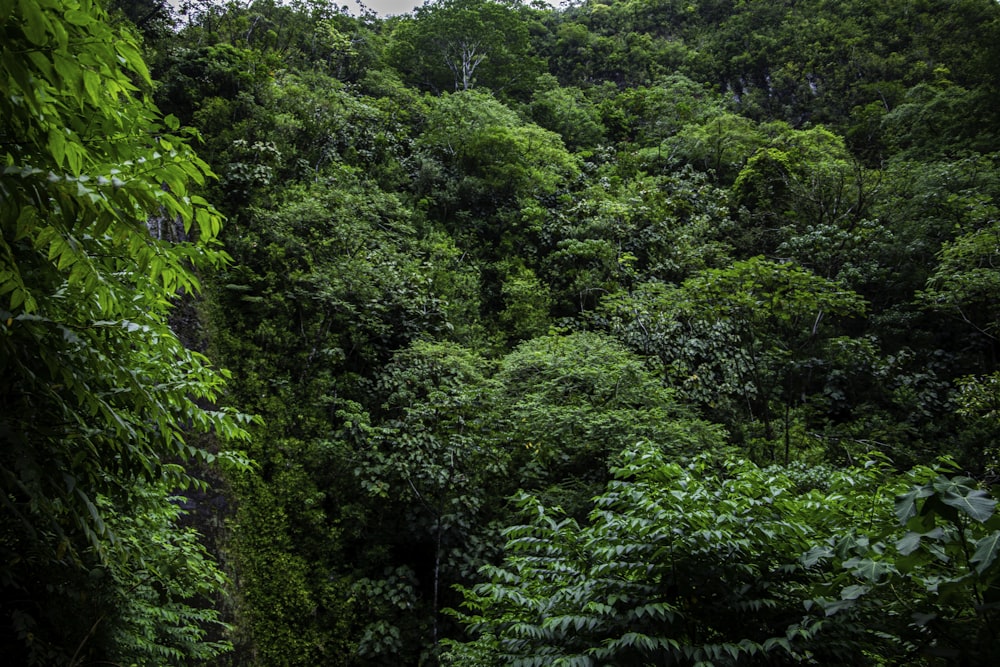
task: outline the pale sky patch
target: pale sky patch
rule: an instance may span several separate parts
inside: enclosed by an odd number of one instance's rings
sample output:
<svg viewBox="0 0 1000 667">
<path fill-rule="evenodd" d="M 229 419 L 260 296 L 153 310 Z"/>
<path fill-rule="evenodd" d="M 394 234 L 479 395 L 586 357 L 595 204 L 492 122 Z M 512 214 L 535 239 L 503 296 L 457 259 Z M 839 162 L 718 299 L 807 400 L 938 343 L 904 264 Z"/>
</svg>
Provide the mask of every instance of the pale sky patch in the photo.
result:
<svg viewBox="0 0 1000 667">
<path fill-rule="evenodd" d="M 422 0 L 365 0 L 364 5 L 376 12 L 379 16 L 400 15 L 406 13 L 412 12 L 414 8 L 421 6 L 423 4 Z M 358 14 L 358 4 L 353 2 L 348 6 L 352 14 Z"/>
<path fill-rule="evenodd" d="M 399 15 L 412 12 L 415 8 L 424 4 L 422 0 L 363 0 L 365 6 L 375 11 L 378 15 L 383 17 L 393 15 Z M 351 14 L 357 15 L 359 12 L 356 0 L 349 0 L 348 8 Z M 561 0 L 543 0 L 548 4 L 554 7 L 560 4 Z"/>
</svg>

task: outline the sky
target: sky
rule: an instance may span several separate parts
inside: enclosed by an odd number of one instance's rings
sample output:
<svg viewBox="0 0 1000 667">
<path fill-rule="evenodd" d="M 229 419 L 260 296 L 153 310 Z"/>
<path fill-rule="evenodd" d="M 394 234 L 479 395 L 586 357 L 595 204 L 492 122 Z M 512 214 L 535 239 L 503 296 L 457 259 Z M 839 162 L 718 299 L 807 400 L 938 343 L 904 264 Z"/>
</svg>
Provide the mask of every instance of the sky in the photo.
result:
<svg viewBox="0 0 1000 667">
<path fill-rule="evenodd" d="M 381 16 L 398 15 L 410 12 L 415 8 L 423 4 L 424 0 L 361 0 L 365 5 Z M 340 0 L 340 2 L 347 5 L 352 14 L 357 14 L 357 0 Z M 543 0 L 548 4 L 554 6 L 558 6 L 561 0 Z"/>
<path fill-rule="evenodd" d="M 380 16 L 398 15 L 410 12 L 423 4 L 425 0 L 361 0 L 365 6 L 374 11 Z M 358 0 L 337 0 L 336 5 L 345 6 L 351 14 L 356 15 L 360 13 Z M 183 0 L 167 0 L 172 5 L 177 8 Z M 544 0 L 550 5 L 557 6 L 561 0 Z"/>
<path fill-rule="evenodd" d="M 409 12 L 415 8 L 423 4 L 422 0 L 363 0 L 365 5 L 376 12 L 379 16 L 397 15 Z M 352 13 L 356 13 L 357 4 L 352 1 L 348 5 Z"/>
</svg>

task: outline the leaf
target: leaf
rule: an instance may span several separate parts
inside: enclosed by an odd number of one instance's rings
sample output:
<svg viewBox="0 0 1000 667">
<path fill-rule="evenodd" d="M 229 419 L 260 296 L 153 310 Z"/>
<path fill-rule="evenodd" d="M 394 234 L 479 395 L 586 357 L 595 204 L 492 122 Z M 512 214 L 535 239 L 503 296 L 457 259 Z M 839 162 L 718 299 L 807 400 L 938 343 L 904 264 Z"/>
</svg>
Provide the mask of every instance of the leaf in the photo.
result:
<svg viewBox="0 0 1000 667">
<path fill-rule="evenodd" d="M 941 518 L 953 524 L 958 524 L 960 520 L 959 510 L 955 507 L 944 502 L 943 498 L 941 494 L 935 493 L 927 498 L 920 509 L 920 513 L 918 518 L 912 520 L 908 525 L 911 529 L 915 528 L 913 522 L 919 522 L 920 526 L 925 529 L 930 529 L 934 524 L 936 518 Z"/>
<path fill-rule="evenodd" d="M 16 288 L 11 292 L 10 305 L 11 310 L 15 310 L 21 306 L 25 301 L 27 294 L 22 288 Z"/>
<path fill-rule="evenodd" d="M 811 567 L 821 561 L 829 558 L 833 556 L 833 549 L 828 546 L 817 546 L 812 548 L 800 557 L 800 562 L 807 568 Z"/>
<path fill-rule="evenodd" d="M 872 587 L 865 585 L 852 585 L 843 588 L 841 592 L 841 600 L 854 600 L 860 597 L 869 591 Z"/>
<path fill-rule="evenodd" d="M 903 556 L 908 555 L 915 551 L 920 545 L 921 534 L 916 532 L 910 531 L 896 542 L 896 548 Z"/>
<path fill-rule="evenodd" d="M 854 575 L 871 582 L 876 583 L 886 575 L 894 571 L 893 567 L 886 563 L 869 559 L 852 558 L 843 563 L 844 568 L 850 568 Z"/>
<path fill-rule="evenodd" d="M 57 166 L 61 167 L 65 156 L 65 150 L 66 138 L 61 129 L 54 128 L 49 131 L 48 140 L 48 147 L 54 159 Z"/>
<path fill-rule="evenodd" d="M 928 485 L 918 487 L 914 487 L 911 491 L 896 498 L 895 507 L 895 512 L 901 524 L 905 524 L 911 518 L 917 514 L 917 500 L 929 497 L 934 494 L 933 488 Z"/>
<path fill-rule="evenodd" d="M 981 575 L 995 562 L 1000 552 L 1000 531 L 996 531 L 980 539 L 976 544 L 975 551 L 970 560 L 975 566 L 976 572 Z"/>
<path fill-rule="evenodd" d="M 896 542 L 896 547 L 900 554 L 907 556 L 914 552 L 920 546 L 922 538 L 928 538 L 936 540 L 940 540 L 944 535 L 944 531 L 940 526 L 929 531 L 921 533 L 920 532 L 910 531 Z"/>
<path fill-rule="evenodd" d="M 787 639 L 783 637 L 772 637 L 764 641 L 763 645 L 764 651 L 770 651 L 777 647 L 781 647 L 787 652 L 791 653 L 791 645 Z"/>
<path fill-rule="evenodd" d="M 86 92 L 92 103 L 96 106 L 100 105 L 101 83 L 99 75 L 91 70 L 84 70 L 83 75 L 84 85 Z"/>
<path fill-rule="evenodd" d="M 964 487 L 958 487 L 967 492 L 961 496 L 953 491 L 946 492 L 941 498 L 942 502 L 947 505 L 959 509 L 976 521 L 985 522 L 993 515 L 997 502 L 986 491 Z"/>
<path fill-rule="evenodd" d="M 125 42 L 118 42 L 116 46 L 118 53 L 125 61 L 127 67 L 139 75 L 145 83 L 150 84 L 151 80 L 149 72 L 139 50 L 133 44 Z"/>
<path fill-rule="evenodd" d="M 79 64 L 62 54 L 57 52 L 53 54 L 53 60 L 56 72 L 58 73 L 62 87 L 68 90 L 78 90 L 80 86 L 81 72 Z"/>
<path fill-rule="evenodd" d="M 86 26 L 94 23 L 94 18 L 89 14 L 77 9 L 70 9 L 65 12 L 64 17 L 67 22 L 73 25 L 82 26 Z"/>
<path fill-rule="evenodd" d="M 20 0 L 18 4 L 23 21 L 23 31 L 28 40 L 34 44 L 40 46 L 44 45 L 47 40 L 47 34 L 51 29 L 51 23 L 45 15 L 36 0 Z"/>
</svg>

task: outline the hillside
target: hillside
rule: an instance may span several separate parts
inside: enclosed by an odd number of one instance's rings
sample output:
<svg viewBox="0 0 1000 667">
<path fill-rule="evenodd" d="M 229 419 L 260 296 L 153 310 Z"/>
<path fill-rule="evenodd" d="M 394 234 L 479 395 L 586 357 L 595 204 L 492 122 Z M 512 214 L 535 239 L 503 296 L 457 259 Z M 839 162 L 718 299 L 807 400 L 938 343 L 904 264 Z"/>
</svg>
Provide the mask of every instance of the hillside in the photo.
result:
<svg viewBox="0 0 1000 667">
<path fill-rule="evenodd" d="M 989 0 L 627 0 L 551 5 L 510 0 L 440 0 L 388 19 L 321 1 L 43 0 L 2 4 L 2 139 L 0 311 L 3 416 L 3 653 L 26 665 L 165 664 L 262 665 L 986 665 L 1000 662 L 1000 516 L 996 511 L 1000 447 L 1000 4 Z"/>
</svg>

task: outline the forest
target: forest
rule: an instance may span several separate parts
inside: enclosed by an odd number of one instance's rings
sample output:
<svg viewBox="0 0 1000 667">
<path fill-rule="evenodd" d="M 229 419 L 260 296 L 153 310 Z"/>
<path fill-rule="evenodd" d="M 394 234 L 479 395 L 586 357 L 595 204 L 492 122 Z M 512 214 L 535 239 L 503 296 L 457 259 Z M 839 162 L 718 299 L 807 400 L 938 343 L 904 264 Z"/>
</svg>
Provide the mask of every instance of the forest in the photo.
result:
<svg viewBox="0 0 1000 667">
<path fill-rule="evenodd" d="M 618 0 L 430 0 L 396 16 L 322 0 L 0 0 L 0 657 L 12 666 L 398 667 L 782 666 L 988 666 L 1000 663 L 1000 3 L 993 0 Z"/>
</svg>

